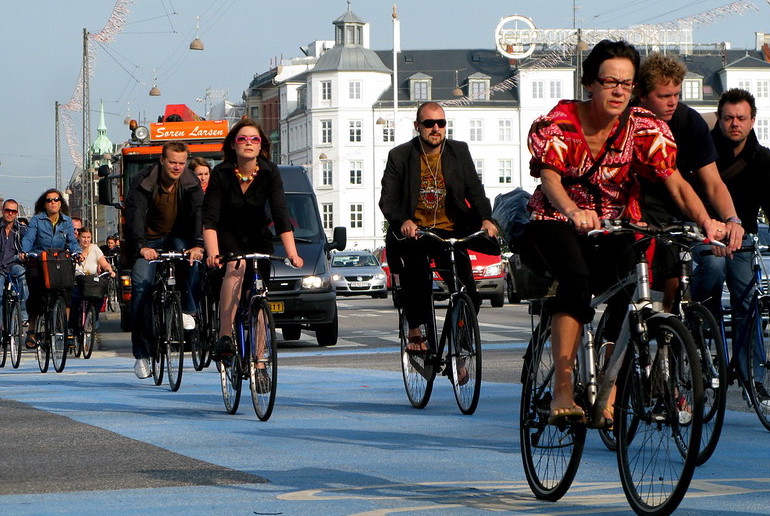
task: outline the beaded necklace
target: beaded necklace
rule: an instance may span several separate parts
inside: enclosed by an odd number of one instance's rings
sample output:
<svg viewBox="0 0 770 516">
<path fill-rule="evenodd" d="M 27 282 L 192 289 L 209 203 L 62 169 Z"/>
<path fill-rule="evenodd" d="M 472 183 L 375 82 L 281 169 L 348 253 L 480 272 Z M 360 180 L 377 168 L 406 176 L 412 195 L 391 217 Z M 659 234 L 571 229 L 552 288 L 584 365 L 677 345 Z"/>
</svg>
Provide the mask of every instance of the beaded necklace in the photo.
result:
<svg viewBox="0 0 770 516">
<path fill-rule="evenodd" d="M 241 174 L 241 173 L 237 167 L 234 170 L 236 175 L 239 179 L 240 182 L 245 183 L 246 183 L 252 180 L 258 174 L 259 170 L 259 164 L 258 166 L 257 164 L 255 169 L 252 173 L 245 176 Z"/>
</svg>

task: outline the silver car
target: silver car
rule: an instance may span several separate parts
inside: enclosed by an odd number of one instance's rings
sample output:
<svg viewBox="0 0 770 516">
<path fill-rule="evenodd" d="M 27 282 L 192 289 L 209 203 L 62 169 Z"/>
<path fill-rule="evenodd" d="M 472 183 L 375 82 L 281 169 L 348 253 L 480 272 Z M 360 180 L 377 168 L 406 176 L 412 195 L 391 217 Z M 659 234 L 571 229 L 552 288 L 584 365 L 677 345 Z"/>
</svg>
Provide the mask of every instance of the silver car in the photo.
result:
<svg viewBox="0 0 770 516">
<path fill-rule="evenodd" d="M 332 256 L 331 265 L 332 281 L 338 296 L 369 295 L 375 298 L 387 298 L 387 288 L 386 275 L 375 256 L 371 252 L 361 251 L 345 251 L 336 253 Z"/>
</svg>

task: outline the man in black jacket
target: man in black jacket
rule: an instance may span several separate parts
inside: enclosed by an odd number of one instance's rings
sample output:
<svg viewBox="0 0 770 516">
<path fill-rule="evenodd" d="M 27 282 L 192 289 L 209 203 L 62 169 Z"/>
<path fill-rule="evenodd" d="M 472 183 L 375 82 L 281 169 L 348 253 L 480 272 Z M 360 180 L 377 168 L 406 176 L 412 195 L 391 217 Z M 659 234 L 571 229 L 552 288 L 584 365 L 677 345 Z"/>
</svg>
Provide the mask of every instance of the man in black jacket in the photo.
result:
<svg viewBox="0 0 770 516">
<path fill-rule="evenodd" d="M 747 90 L 731 89 L 723 93 L 718 104 L 718 118 L 716 126 L 711 132 L 718 154 L 716 163 L 722 179 L 729 191 L 737 211 L 736 223 L 743 225 L 746 235 L 742 245 L 753 245 L 752 235 L 758 232 L 758 211 L 761 206 L 766 216 L 770 216 L 770 149 L 760 145 L 753 129 L 756 115 L 755 99 Z M 751 341 L 751 348 L 758 352 L 755 332 L 747 329 L 754 287 L 751 253 L 736 253 L 728 258 L 712 255 L 702 256 L 697 247 L 693 253 L 696 264 L 692 277 L 692 293 L 694 299 L 706 302 L 716 315 L 720 315 L 722 286 L 726 278 L 731 301 L 733 345 L 733 351 L 740 349 L 738 368 L 743 378 L 747 379 L 748 365 L 747 343 Z M 760 382 L 756 389 L 759 396 L 759 403 L 770 407 L 770 397 L 764 385 L 768 372 L 765 366 L 755 366 L 755 378 Z"/>
<path fill-rule="evenodd" d="M 430 316 L 429 298 L 432 286 L 426 256 L 434 257 L 439 265 L 447 259 L 436 251 L 435 243 L 428 238 L 415 241 L 418 228 L 429 229 L 444 237 L 462 237 L 484 228 L 493 239 L 497 233 L 497 228 L 491 217 L 491 206 L 476 170 L 466 143 L 446 139 L 446 120 L 443 108 L 435 102 L 426 102 L 418 108 L 414 126 L 418 136 L 390 151 L 382 182 L 382 191 L 379 205 L 389 225 L 386 241 L 391 264 L 395 255 L 400 255 L 403 266 L 399 270 L 405 314 L 409 323 L 408 351 L 419 353 L 428 349 L 420 328 Z M 478 309 L 480 300 L 476 291 L 467 251 L 457 253 L 458 275 Z M 490 254 L 499 254 L 499 248 L 495 240 L 484 244 L 489 248 L 477 250 Z"/>
<path fill-rule="evenodd" d="M 202 215 L 203 192 L 200 183 L 194 173 L 186 167 L 189 152 L 186 144 L 179 142 L 168 142 L 163 147 L 162 156 L 159 163 L 143 170 L 136 179 L 126 199 L 126 240 L 129 258 L 136 259 L 132 269 L 132 288 L 131 309 L 133 354 L 136 360 L 134 371 L 138 378 L 148 378 L 151 373 L 149 362 L 150 344 L 153 338 L 153 324 L 151 318 L 151 291 L 155 273 L 155 264 L 149 262 L 157 258 L 159 250 L 189 250 L 190 263 L 203 258 Z M 187 291 L 183 298 L 183 318 L 185 330 L 194 329 L 194 320 L 191 315 L 195 310 L 191 283 L 196 271 L 190 270 L 187 276 Z"/>
</svg>

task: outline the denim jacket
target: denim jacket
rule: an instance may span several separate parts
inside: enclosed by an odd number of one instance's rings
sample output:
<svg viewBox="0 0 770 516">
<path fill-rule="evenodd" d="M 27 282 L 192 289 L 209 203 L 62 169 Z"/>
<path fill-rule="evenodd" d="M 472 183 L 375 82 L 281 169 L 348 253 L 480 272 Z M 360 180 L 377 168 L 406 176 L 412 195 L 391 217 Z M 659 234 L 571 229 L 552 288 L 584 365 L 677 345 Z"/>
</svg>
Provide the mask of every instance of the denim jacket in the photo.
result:
<svg viewBox="0 0 770 516">
<path fill-rule="evenodd" d="M 38 213 L 30 219 L 28 229 L 22 240 L 22 252 L 27 253 L 39 253 L 48 249 L 67 249 L 73 254 L 78 254 L 82 252 L 80 245 L 75 237 L 74 228 L 70 217 L 61 213 L 59 215 L 60 219 L 54 228 L 53 224 L 45 213 Z"/>
</svg>

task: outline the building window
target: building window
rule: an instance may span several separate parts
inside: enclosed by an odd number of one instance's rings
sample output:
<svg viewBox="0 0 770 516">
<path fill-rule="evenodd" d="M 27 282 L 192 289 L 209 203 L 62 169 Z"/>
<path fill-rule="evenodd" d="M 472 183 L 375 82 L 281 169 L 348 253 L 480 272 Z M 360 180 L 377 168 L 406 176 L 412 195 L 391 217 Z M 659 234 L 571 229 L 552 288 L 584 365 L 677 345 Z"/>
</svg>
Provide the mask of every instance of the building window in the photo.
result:
<svg viewBox="0 0 770 516">
<path fill-rule="evenodd" d="M 394 124 L 392 120 L 386 120 L 382 127 L 382 142 L 394 142 L 395 138 Z"/>
<path fill-rule="evenodd" d="M 756 97 L 759 98 L 766 98 L 770 97 L 770 81 L 766 80 L 757 80 Z"/>
<path fill-rule="evenodd" d="M 757 139 L 765 145 L 769 145 L 767 144 L 770 143 L 770 119 L 766 118 L 757 118 L 754 127 Z"/>
<path fill-rule="evenodd" d="M 746 90 L 750 92 L 752 91 L 752 84 L 750 80 L 741 80 L 743 81 L 738 81 L 738 88 Z"/>
<path fill-rule="evenodd" d="M 350 204 L 350 228 L 354 229 L 363 227 L 363 204 Z"/>
<path fill-rule="evenodd" d="M 321 82 L 321 99 L 326 101 L 331 100 L 332 96 L 332 86 L 331 81 L 327 80 Z"/>
<path fill-rule="evenodd" d="M 454 139 L 454 121 L 452 120 L 447 120 L 446 133 L 446 138 L 451 140 Z"/>
<path fill-rule="evenodd" d="M 479 180 L 483 183 L 483 169 L 484 163 L 483 159 L 474 159 L 474 163 Z"/>
<path fill-rule="evenodd" d="M 362 120 L 350 120 L 349 123 L 349 142 L 362 142 Z"/>
<path fill-rule="evenodd" d="M 702 94 L 701 81 L 697 79 L 687 79 L 683 81 L 682 88 L 682 100 L 702 100 Z"/>
<path fill-rule="evenodd" d="M 254 120 L 259 120 L 259 116 L 260 108 L 257 106 L 252 106 L 250 109 L 250 117 Z"/>
<path fill-rule="evenodd" d="M 504 184 L 512 184 L 512 160 L 498 160 L 499 174 L 499 183 Z"/>
<path fill-rule="evenodd" d="M 320 120 L 321 126 L 321 144 L 332 144 L 332 120 L 326 119 L 328 120 Z"/>
<path fill-rule="evenodd" d="M 350 162 L 350 185 L 362 185 L 362 175 L 363 161 L 358 160 Z"/>
<path fill-rule="evenodd" d="M 333 165 L 332 161 L 328 160 L 324 160 L 320 163 L 322 163 L 322 186 L 333 186 Z"/>
<path fill-rule="evenodd" d="M 333 203 L 322 203 L 322 213 L 323 229 L 333 229 L 334 225 L 334 218 Z"/>
<path fill-rule="evenodd" d="M 361 81 L 350 81 L 349 86 L 349 99 L 361 99 Z"/>
<path fill-rule="evenodd" d="M 562 99 L 562 81 L 557 80 L 549 81 L 549 94 L 550 98 L 555 99 Z"/>
<path fill-rule="evenodd" d="M 429 92 L 430 88 L 430 82 L 426 80 L 413 80 L 411 85 L 412 87 L 412 100 L 417 101 L 426 101 L 430 100 Z"/>
<path fill-rule="evenodd" d="M 498 133 L 500 142 L 512 142 L 512 128 L 513 122 L 509 119 L 503 119 L 498 121 Z"/>
<path fill-rule="evenodd" d="M 479 119 L 470 120 L 470 141 L 479 142 L 483 140 L 483 120 Z"/>
<path fill-rule="evenodd" d="M 473 80 L 469 82 L 469 95 L 472 100 L 481 101 L 488 100 L 488 82 L 483 80 Z"/>
<path fill-rule="evenodd" d="M 532 97 L 535 99 L 540 99 L 544 98 L 544 81 L 534 81 L 532 85 L 533 86 L 532 93 Z"/>
</svg>

